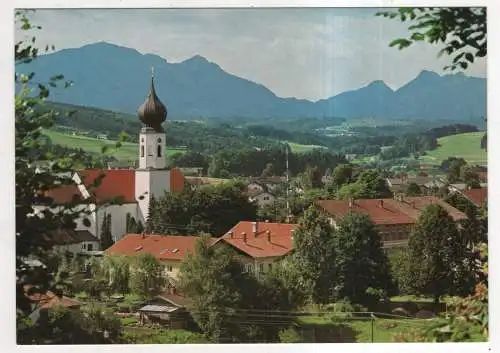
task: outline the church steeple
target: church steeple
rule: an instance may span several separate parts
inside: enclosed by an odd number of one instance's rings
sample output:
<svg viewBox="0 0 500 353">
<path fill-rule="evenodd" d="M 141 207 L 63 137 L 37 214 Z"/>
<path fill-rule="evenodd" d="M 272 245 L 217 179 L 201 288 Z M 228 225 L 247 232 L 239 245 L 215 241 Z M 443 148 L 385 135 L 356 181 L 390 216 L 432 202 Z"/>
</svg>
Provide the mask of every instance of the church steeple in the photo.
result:
<svg viewBox="0 0 500 353">
<path fill-rule="evenodd" d="M 167 109 L 165 105 L 160 101 L 156 93 L 154 85 L 154 67 L 151 70 L 151 83 L 150 90 L 146 99 L 143 103 L 138 110 L 138 116 L 140 120 L 145 126 L 153 129 L 157 132 L 163 132 L 162 123 L 166 120 L 167 114 Z"/>
<path fill-rule="evenodd" d="M 154 72 L 152 67 L 151 85 L 149 93 L 145 101 L 138 110 L 138 117 L 145 126 L 141 129 L 139 137 L 140 141 L 139 146 L 139 169 L 164 169 L 166 166 L 165 153 L 165 133 L 161 124 L 166 120 L 167 112 L 165 105 L 157 97 L 154 85 Z"/>
</svg>

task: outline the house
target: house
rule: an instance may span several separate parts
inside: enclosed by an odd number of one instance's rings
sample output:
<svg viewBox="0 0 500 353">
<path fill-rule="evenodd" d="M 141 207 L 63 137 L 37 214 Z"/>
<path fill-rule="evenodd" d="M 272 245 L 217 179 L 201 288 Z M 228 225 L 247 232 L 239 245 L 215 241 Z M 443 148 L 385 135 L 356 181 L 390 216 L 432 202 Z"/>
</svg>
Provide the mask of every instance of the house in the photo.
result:
<svg viewBox="0 0 500 353">
<path fill-rule="evenodd" d="M 33 287 L 27 284 L 24 288 L 25 294 L 32 303 L 32 311 L 29 317 L 35 322 L 46 319 L 49 311 L 59 306 L 77 310 L 81 307 L 81 303 L 65 296 L 59 296 L 51 291 L 47 291 L 42 293 L 31 293 Z"/>
<path fill-rule="evenodd" d="M 256 189 L 261 189 L 262 191 L 266 191 L 270 192 L 275 191 L 278 187 L 286 182 L 286 177 L 280 176 L 272 176 L 270 177 L 257 177 L 249 178 L 247 187 L 249 191 Z"/>
<path fill-rule="evenodd" d="M 445 185 L 445 184 L 441 179 L 436 177 L 422 176 L 402 176 L 398 178 L 386 178 L 386 183 L 390 190 L 395 193 L 405 192 L 409 184 L 414 183 L 422 188 L 427 190 L 431 190 L 435 188 L 439 188 Z"/>
<path fill-rule="evenodd" d="M 132 217 L 143 225 L 148 217 L 150 199 L 155 196 L 163 196 L 165 192 L 169 193 L 182 191 L 185 184 L 185 179 L 181 171 L 176 168 L 167 168 L 164 154 L 166 135 L 162 125 L 167 115 L 167 110 L 156 94 L 152 77 L 150 90 L 146 99 L 138 111 L 138 118 L 144 124 L 139 132 L 138 167 L 134 169 L 129 168 L 100 170 L 101 169 L 88 169 L 80 170 L 72 176 L 75 185 L 65 185 L 46 192 L 42 196 L 51 203 L 62 206 L 50 210 L 57 213 L 63 209 L 62 205 L 74 199 L 80 202 L 74 209 L 80 212 L 85 212 L 89 215 L 82 215 L 75 220 L 77 230 L 88 230 L 96 239 L 101 239 L 103 218 L 107 215 L 111 215 L 111 231 L 113 239 L 117 241 L 127 232 L 126 226 L 127 216 Z M 48 207 L 47 202 L 38 202 L 35 206 L 35 211 L 39 216 Z M 93 183 L 103 176 L 99 186 Z M 113 205 L 109 201 L 116 201 Z"/>
<path fill-rule="evenodd" d="M 482 188 L 478 188 L 461 191 L 461 194 L 467 198 L 469 200 L 475 205 L 480 208 L 484 206 L 482 205 L 487 205 L 488 197 L 488 189 L 489 188 L 486 187 Z"/>
<path fill-rule="evenodd" d="M 449 213 L 456 222 L 465 219 L 466 215 L 440 199 L 433 196 L 405 197 L 400 197 L 392 199 L 326 200 L 318 200 L 317 203 L 330 220 L 331 223 L 335 226 L 337 222 L 350 212 L 362 213 L 368 215 L 380 233 L 385 247 L 397 247 L 406 245 L 410 234 L 423 209 L 427 206 L 433 204 L 439 204 Z"/>
<path fill-rule="evenodd" d="M 52 249 L 56 252 L 62 253 L 69 252 L 73 254 L 89 254 L 100 248 L 100 241 L 87 230 L 62 230 L 60 229 L 43 235 L 44 239 L 52 245 Z"/>
<path fill-rule="evenodd" d="M 468 189 L 467 185 L 464 183 L 456 183 L 454 184 L 450 184 L 448 188 L 450 192 L 460 192 L 464 191 Z M 486 183 L 480 183 L 480 188 L 487 188 L 488 184 Z"/>
<path fill-rule="evenodd" d="M 257 222 L 241 221 L 224 235 L 217 240 L 214 244 L 227 244 L 237 251 L 241 255 L 240 259 L 246 272 L 264 273 L 270 270 L 274 264 L 293 250 L 293 232 L 297 228 L 297 224 L 274 223 L 268 222 Z"/>
<path fill-rule="evenodd" d="M 262 191 L 256 190 L 257 191 L 249 192 L 247 193 L 250 202 L 255 202 L 259 207 L 263 207 L 270 204 L 274 203 L 276 201 L 276 197 L 272 194 L 266 191 Z"/>
<path fill-rule="evenodd" d="M 126 256 L 136 256 L 140 254 L 148 253 L 154 256 L 165 268 L 165 275 L 175 281 L 178 277 L 181 262 L 189 252 L 194 254 L 197 240 L 201 237 L 195 236 L 183 236 L 161 235 L 131 234 L 127 234 L 120 240 L 107 249 L 104 253 L 109 256 L 115 255 Z"/>
</svg>

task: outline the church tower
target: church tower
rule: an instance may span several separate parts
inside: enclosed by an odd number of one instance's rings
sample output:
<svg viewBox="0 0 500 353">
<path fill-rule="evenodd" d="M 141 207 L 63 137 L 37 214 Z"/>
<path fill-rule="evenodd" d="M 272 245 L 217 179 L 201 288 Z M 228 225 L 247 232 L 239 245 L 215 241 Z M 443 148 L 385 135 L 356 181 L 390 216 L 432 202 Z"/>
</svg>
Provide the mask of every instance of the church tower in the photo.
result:
<svg viewBox="0 0 500 353">
<path fill-rule="evenodd" d="M 156 94 L 154 84 L 154 76 L 152 71 L 150 91 L 145 101 L 138 110 L 138 116 L 140 120 L 144 125 L 140 131 L 139 142 L 139 169 L 163 169 L 166 167 L 165 152 L 165 133 L 161 124 L 166 120 L 167 114 L 167 110 L 165 106 L 159 99 Z"/>
<path fill-rule="evenodd" d="M 153 70 L 152 69 L 151 85 L 147 98 L 138 110 L 138 115 L 139 119 L 143 124 L 139 134 L 139 166 L 135 173 L 135 197 L 138 203 L 141 221 L 146 222 L 148 217 L 149 209 L 149 204 L 152 196 L 159 197 L 163 196 L 165 192 L 171 192 L 171 171 L 166 168 L 165 147 L 165 132 L 161 124 L 166 120 L 167 114 L 167 109 L 164 104 L 160 101 L 155 91 Z"/>
</svg>

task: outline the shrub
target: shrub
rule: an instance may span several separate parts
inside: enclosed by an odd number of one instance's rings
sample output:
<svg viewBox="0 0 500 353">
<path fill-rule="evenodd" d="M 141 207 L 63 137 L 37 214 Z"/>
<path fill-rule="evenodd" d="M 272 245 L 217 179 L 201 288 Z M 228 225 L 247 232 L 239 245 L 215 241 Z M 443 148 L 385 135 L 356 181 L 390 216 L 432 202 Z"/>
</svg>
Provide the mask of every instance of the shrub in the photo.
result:
<svg viewBox="0 0 500 353">
<path fill-rule="evenodd" d="M 144 333 L 137 332 L 129 333 L 125 334 L 125 340 L 127 343 L 146 344 L 182 344 L 205 343 L 209 343 L 209 341 L 201 334 L 196 333 L 184 330 L 166 330 L 157 329 Z"/>
<path fill-rule="evenodd" d="M 283 329 L 279 334 L 280 342 L 283 343 L 297 343 L 301 342 L 301 337 L 300 335 L 294 327 L 288 327 L 290 328 Z"/>
</svg>

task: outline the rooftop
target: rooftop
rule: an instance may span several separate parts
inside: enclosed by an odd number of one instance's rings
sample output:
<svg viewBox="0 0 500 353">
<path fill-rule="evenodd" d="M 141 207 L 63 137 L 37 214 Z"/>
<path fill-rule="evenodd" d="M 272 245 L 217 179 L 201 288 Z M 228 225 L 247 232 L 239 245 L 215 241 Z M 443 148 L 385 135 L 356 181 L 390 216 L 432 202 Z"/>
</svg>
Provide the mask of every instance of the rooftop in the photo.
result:
<svg viewBox="0 0 500 353">
<path fill-rule="evenodd" d="M 274 257 L 278 257 L 283 256 L 293 250 L 293 231 L 297 228 L 296 224 L 261 222 L 242 221 L 240 222 L 219 239 L 231 245 L 238 250 L 253 258 Z"/>
</svg>

